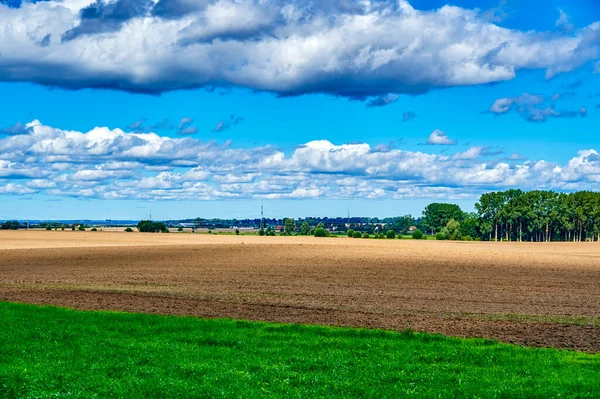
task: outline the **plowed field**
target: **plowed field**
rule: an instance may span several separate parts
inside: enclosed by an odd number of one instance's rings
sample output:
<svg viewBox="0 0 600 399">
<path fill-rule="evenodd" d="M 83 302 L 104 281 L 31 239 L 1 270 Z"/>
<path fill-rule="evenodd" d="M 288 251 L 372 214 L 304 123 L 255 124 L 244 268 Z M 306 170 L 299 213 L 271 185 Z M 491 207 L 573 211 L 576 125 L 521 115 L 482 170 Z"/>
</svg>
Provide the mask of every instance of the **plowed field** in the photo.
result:
<svg viewBox="0 0 600 399">
<path fill-rule="evenodd" d="M 600 243 L 472 243 L 404 240 L 371 240 L 339 238 L 228 236 L 91 232 L 0 232 L 0 300 L 81 308 L 181 315 L 393 329 L 411 329 L 457 336 L 484 337 L 525 345 L 566 348 L 600 353 Z"/>
</svg>

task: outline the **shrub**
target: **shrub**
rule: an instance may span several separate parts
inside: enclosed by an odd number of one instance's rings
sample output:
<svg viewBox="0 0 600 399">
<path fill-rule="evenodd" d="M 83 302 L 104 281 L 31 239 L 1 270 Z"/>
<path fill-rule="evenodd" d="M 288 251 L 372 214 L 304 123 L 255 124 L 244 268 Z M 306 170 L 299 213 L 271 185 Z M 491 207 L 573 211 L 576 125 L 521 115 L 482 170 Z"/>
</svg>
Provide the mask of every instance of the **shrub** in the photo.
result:
<svg viewBox="0 0 600 399">
<path fill-rule="evenodd" d="M 423 234 L 421 230 L 418 229 L 414 231 L 412 235 L 413 239 L 421 239 L 423 238 Z"/>
<path fill-rule="evenodd" d="M 362 238 L 370 238 L 370 234 L 369 236 L 368 232 L 365 232 L 362 236 Z"/>
<path fill-rule="evenodd" d="M 464 241 L 473 241 L 473 238 L 471 236 L 467 235 L 465 236 L 463 236 L 462 239 Z"/>
<path fill-rule="evenodd" d="M 265 235 L 265 231 L 264 228 L 261 227 L 259 230 L 258 234 L 261 236 L 264 236 Z"/>
<path fill-rule="evenodd" d="M 52 229 L 53 228 L 49 225 L 47 225 L 45 230 L 47 231 L 51 231 Z"/>
<path fill-rule="evenodd" d="M 396 234 L 395 231 L 390 229 L 390 230 L 387 231 L 386 236 L 389 239 L 394 239 L 396 238 Z"/>
<path fill-rule="evenodd" d="M 387 236 L 383 233 L 379 233 L 377 237 L 377 238 L 381 239 L 385 239 L 386 237 Z"/>
<path fill-rule="evenodd" d="M 76 230 L 75 225 L 72 225 L 71 228 L 72 231 L 75 231 Z"/>
<path fill-rule="evenodd" d="M 81 224 L 78 228 L 78 231 L 85 231 L 85 227 L 82 225 Z"/>
<path fill-rule="evenodd" d="M 353 238 L 361 238 L 362 236 L 362 234 L 358 231 L 354 231 L 353 234 Z"/>
<path fill-rule="evenodd" d="M 61 231 L 65 231 L 65 226 L 62 226 L 61 229 Z"/>
<path fill-rule="evenodd" d="M 352 238 L 354 234 L 354 230 L 353 229 L 349 229 L 347 232 L 347 236 L 351 238 Z"/>
<path fill-rule="evenodd" d="M 94 232 L 98 231 L 97 228 L 93 227 L 90 231 Z"/>
<path fill-rule="evenodd" d="M 237 235 L 241 234 L 240 233 L 240 230 L 236 228 L 235 233 Z"/>
<path fill-rule="evenodd" d="M 127 232 L 131 232 L 135 231 L 130 227 L 128 227 L 123 231 Z"/>
<path fill-rule="evenodd" d="M 178 232 L 183 232 L 183 227 L 179 227 L 178 230 Z"/>
<path fill-rule="evenodd" d="M 435 239 L 438 240 L 447 240 L 450 238 L 443 232 L 439 232 L 435 234 Z"/>
<path fill-rule="evenodd" d="M 325 229 L 321 227 L 317 228 L 316 227 L 314 234 L 315 237 L 327 237 L 329 236 L 329 232 Z"/>
</svg>

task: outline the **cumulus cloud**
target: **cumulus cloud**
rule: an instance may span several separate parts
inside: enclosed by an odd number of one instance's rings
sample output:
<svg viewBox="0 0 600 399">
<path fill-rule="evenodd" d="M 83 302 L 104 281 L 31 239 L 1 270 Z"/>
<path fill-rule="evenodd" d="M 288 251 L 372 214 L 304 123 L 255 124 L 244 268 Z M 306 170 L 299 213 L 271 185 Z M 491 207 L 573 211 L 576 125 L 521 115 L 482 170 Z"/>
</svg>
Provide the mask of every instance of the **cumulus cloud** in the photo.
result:
<svg viewBox="0 0 600 399">
<path fill-rule="evenodd" d="M 556 110 L 554 104 L 549 104 L 544 96 L 526 93 L 520 96 L 496 99 L 488 111 L 497 115 L 506 114 L 512 111 L 516 112 L 528 122 L 545 122 L 551 118 L 570 118 L 581 117 L 583 118 L 587 116 L 587 107 L 581 107 L 576 110 Z M 562 98 L 567 98 L 572 96 L 570 92 L 561 94 L 556 94 L 550 97 L 550 101 L 555 102 Z"/>
<path fill-rule="evenodd" d="M 42 2 L 25 2 L 18 8 L 0 7 L 0 49 L 0 81 L 24 81 L 68 88 L 103 88 L 149 93 L 200 87 L 244 87 L 252 90 L 273 92 L 283 96 L 320 93 L 357 99 L 374 98 L 373 104 L 385 104 L 388 93 L 419 94 L 431 89 L 492 83 L 514 79 L 519 70 L 542 69 L 548 78 L 577 68 L 600 57 L 600 22 L 569 32 L 552 33 L 509 29 L 494 24 L 500 14 L 449 6 L 427 11 L 415 10 L 408 1 L 342 0 L 331 1 L 303 0 L 280 1 L 276 0 L 50 0 Z M 570 25 L 562 15 L 558 25 L 564 28 Z"/>
<path fill-rule="evenodd" d="M 128 132 L 99 127 L 87 132 L 63 130 L 34 121 L 26 125 L 27 129 L 23 134 L 0 137 L 0 195 L 27 195 L 42 194 L 54 198 L 66 196 L 81 198 L 164 200 L 194 199 L 198 200 L 272 198 L 290 199 L 313 198 L 457 198 L 474 197 L 483 191 L 508 188 L 574 190 L 595 189 L 600 182 L 600 155 L 596 149 L 582 150 L 564 165 L 546 160 L 529 161 L 514 153 L 506 161 L 490 158 L 499 154 L 499 150 L 476 146 L 448 155 L 401 150 L 392 145 L 374 146 L 365 143 L 335 144 L 325 140 L 312 141 L 299 146 L 289 154 L 274 147 L 233 148 L 227 143 L 206 142 L 188 137 L 169 138 L 152 133 Z M 448 137 L 439 131 L 437 137 Z"/>
<path fill-rule="evenodd" d="M 219 132 L 227 130 L 235 127 L 244 121 L 244 117 L 237 116 L 237 117 L 233 114 L 227 119 L 223 119 L 217 123 L 217 124 L 213 130 L 215 132 Z"/>
<path fill-rule="evenodd" d="M 427 141 L 426 144 L 431 145 L 454 145 L 456 144 L 456 140 L 450 139 L 446 133 L 440 130 L 437 130 L 437 129 L 432 132 Z"/>
</svg>

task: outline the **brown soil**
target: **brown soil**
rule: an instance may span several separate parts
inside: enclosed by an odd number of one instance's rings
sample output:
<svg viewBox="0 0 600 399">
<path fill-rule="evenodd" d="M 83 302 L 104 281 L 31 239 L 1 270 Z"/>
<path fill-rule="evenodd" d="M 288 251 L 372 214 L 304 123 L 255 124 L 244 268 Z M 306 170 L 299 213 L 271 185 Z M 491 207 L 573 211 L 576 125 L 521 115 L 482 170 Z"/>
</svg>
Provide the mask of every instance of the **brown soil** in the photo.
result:
<svg viewBox="0 0 600 399">
<path fill-rule="evenodd" d="M 460 243 L 406 240 L 372 240 L 193 235 L 189 234 L 147 235 L 132 233 L 18 232 L 0 232 L 0 300 L 66 306 L 81 309 L 99 309 L 196 316 L 393 329 L 411 329 L 457 336 L 485 337 L 523 345 L 565 348 L 600 353 L 600 244 Z"/>
</svg>

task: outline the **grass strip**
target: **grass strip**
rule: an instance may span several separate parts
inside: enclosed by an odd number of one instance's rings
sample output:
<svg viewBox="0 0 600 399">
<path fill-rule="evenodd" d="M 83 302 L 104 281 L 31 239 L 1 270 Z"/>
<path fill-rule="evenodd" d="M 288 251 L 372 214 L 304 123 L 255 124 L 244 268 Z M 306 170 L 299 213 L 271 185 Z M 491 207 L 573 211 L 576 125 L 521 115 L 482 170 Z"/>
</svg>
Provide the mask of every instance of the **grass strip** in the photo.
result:
<svg viewBox="0 0 600 399">
<path fill-rule="evenodd" d="M 560 350 L 524 348 L 480 339 L 461 339 L 418 333 L 293 325 L 107 312 L 86 312 L 59 308 L 7 303 L 0 303 L 0 398 L 164 398 L 265 397 L 308 398 L 339 397 L 396 398 L 408 396 L 431 398 L 597 398 L 600 394 L 600 356 Z"/>
</svg>

